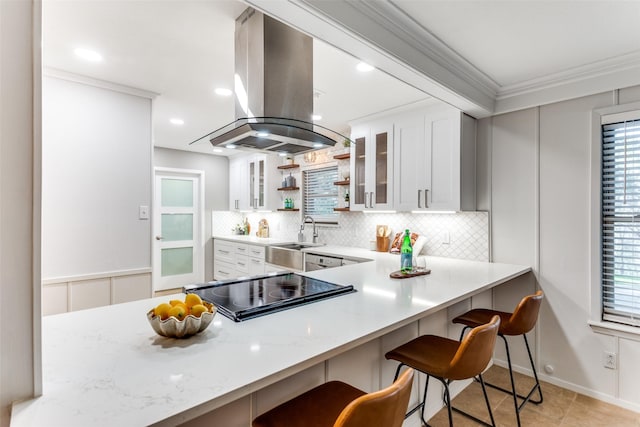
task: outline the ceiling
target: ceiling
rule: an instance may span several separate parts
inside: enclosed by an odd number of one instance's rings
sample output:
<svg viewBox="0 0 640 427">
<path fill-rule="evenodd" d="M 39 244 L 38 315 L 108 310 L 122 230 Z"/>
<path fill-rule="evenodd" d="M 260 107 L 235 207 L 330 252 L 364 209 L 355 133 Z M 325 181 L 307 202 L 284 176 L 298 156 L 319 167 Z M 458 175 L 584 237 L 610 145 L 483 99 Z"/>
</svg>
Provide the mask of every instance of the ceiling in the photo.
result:
<svg viewBox="0 0 640 427">
<path fill-rule="evenodd" d="M 189 147 L 190 142 L 235 120 L 233 97 L 220 97 L 213 92 L 216 87 L 233 88 L 235 19 L 247 6 L 241 2 L 225 0 L 203 1 L 112 1 L 108 0 L 84 1 L 45 0 L 43 4 L 43 63 L 47 67 L 156 93 L 153 105 L 153 137 L 155 146 L 212 153 L 212 147 L 206 140 Z M 314 89 L 318 95 L 314 100 L 314 112 L 323 116 L 317 124 L 349 135 L 348 121 L 430 97 L 423 93 L 378 70 L 363 74 L 355 69 L 360 60 L 315 39 L 314 44 Z M 100 52 L 104 58 L 100 63 L 87 62 L 73 54 L 77 47 L 90 48 Z M 181 118 L 185 124 L 177 126 L 170 123 L 170 118 Z M 220 155 L 233 154 L 234 150 L 227 150 Z"/>
<path fill-rule="evenodd" d="M 640 30 L 640 1 L 491 1 L 487 0 L 461 1 L 410 0 L 335 2 L 309 0 L 275 2 L 266 0 L 247 0 L 251 3 L 263 4 L 264 10 L 313 6 L 329 17 L 332 7 L 345 15 L 333 21 L 349 24 L 348 7 L 363 13 L 354 17 L 350 29 L 362 39 L 374 43 L 377 34 L 399 34 L 423 49 L 416 55 L 394 56 L 418 64 L 411 70 L 438 77 L 438 69 L 420 65 L 421 55 L 435 57 L 446 71 L 440 73 L 440 80 L 462 81 L 466 79 L 498 102 L 507 96 L 552 89 L 548 99 L 561 92 L 560 86 L 626 70 L 631 72 L 626 84 L 640 84 Z M 232 88 L 234 20 L 247 7 L 244 3 L 228 0 L 193 1 L 189 0 L 146 1 L 107 0 L 82 1 L 44 0 L 43 5 L 43 60 L 44 66 L 157 93 L 153 106 L 154 145 L 212 153 L 208 143 L 189 147 L 188 143 L 234 120 L 233 98 L 216 96 L 213 91 L 216 87 Z M 314 86 L 319 96 L 315 99 L 314 110 L 324 118 L 319 124 L 341 132 L 348 132 L 348 121 L 429 97 L 427 94 L 378 70 L 368 73 L 356 72 L 355 67 L 359 60 L 317 39 L 314 44 Z M 86 63 L 72 53 L 77 46 L 98 50 L 105 59 L 99 63 Z M 381 24 L 358 32 L 357 23 L 364 22 L 366 12 Z M 178 126 L 168 123 L 174 116 L 183 119 L 185 125 Z M 291 19 L 301 29 L 312 28 L 307 22 Z M 380 66 L 361 50 L 356 55 Z M 433 94 L 439 96 L 440 83 L 435 82 Z M 587 85 L 575 85 L 587 94 Z M 606 86 L 590 85 L 596 91 Z M 379 66 L 394 74 L 391 67 Z"/>
</svg>

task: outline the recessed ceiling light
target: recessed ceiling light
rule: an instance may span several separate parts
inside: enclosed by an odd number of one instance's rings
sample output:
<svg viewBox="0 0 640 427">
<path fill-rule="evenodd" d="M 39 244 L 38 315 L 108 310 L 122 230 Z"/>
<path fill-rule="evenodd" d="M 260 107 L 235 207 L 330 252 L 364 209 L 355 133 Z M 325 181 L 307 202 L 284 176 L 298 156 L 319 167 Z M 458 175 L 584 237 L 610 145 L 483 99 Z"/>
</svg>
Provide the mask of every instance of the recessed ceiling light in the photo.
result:
<svg viewBox="0 0 640 427">
<path fill-rule="evenodd" d="M 171 118 L 170 121 L 171 124 L 176 125 L 183 125 L 185 121 L 179 118 Z"/>
<path fill-rule="evenodd" d="M 229 89 L 220 87 L 215 89 L 215 93 L 218 95 L 223 96 L 231 96 L 233 92 Z"/>
<path fill-rule="evenodd" d="M 363 72 L 369 72 L 375 69 L 374 68 L 374 67 L 366 63 L 362 62 L 360 62 L 356 67 L 358 71 Z"/>
<path fill-rule="evenodd" d="M 214 154 L 215 153 L 220 153 L 224 151 L 220 148 L 217 148 L 217 147 L 213 149 Z"/>
<path fill-rule="evenodd" d="M 268 137 L 269 135 L 269 133 L 267 132 L 257 132 L 256 136 L 259 137 Z"/>
<path fill-rule="evenodd" d="M 311 117 L 313 121 L 318 121 L 322 120 L 322 115 L 317 114 L 313 114 Z"/>
<path fill-rule="evenodd" d="M 103 59 L 102 55 L 101 55 L 97 52 L 89 49 L 81 48 L 77 48 L 73 51 L 77 56 L 85 60 L 92 62 L 101 62 Z"/>
<path fill-rule="evenodd" d="M 281 157 L 283 157 L 287 156 L 287 153 L 286 152 L 280 152 L 277 154 Z"/>
<path fill-rule="evenodd" d="M 320 148 L 324 146 L 324 144 L 320 143 L 314 143 L 313 146 L 315 148 Z"/>
<path fill-rule="evenodd" d="M 237 146 L 233 144 L 227 144 L 225 147 L 229 149 L 235 149 Z"/>
</svg>

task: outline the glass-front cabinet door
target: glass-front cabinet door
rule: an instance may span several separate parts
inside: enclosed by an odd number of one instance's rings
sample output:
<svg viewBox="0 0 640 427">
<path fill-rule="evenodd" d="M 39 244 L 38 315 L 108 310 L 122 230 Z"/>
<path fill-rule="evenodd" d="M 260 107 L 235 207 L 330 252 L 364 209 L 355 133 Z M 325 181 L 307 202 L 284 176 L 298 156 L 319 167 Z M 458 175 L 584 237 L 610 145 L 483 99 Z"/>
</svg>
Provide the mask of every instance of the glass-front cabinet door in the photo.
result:
<svg viewBox="0 0 640 427">
<path fill-rule="evenodd" d="M 354 142 L 352 146 L 352 169 L 351 173 L 352 179 L 351 191 L 352 197 L 352 203 L 351 210 L 385 210 L 392 209 L 393 202 L 391 181 L 393 169 L 392 150 L 392 136 L 393 126 L 378 125 L 355 127 L 351 137 Z"/>
</svg>

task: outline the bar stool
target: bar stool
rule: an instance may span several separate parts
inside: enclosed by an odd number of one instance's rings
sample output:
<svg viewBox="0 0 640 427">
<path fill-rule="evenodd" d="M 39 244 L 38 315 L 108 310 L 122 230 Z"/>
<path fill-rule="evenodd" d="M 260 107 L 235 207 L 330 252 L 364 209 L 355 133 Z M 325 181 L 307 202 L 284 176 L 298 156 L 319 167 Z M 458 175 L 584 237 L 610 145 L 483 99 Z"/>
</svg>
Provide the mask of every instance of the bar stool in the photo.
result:
<svg viewBox="0 0 640 427">
<path fill-rule="evenodd" d="M 424 425 L 429 426 L 424 417 L 425 405 L 430 376 L 438 379 L 444 386 L 444 400 L 447 406 L 450 427 L 453 427 L 452 410 L 460 413 L 483 425 L 490 425 L 483 421 L 452 407 L 449 386 L 452 381 L 479 377 L 492 426 L 496 426 L 482 377 L 482 372 L 488 364 L 493 354 L 496 338 L 500 323 L 500 316 L 494 316 L 488 323 L 474 328 L 460 341 L 432 335 L 424 335 L 416 338 L 384 354 L 387 359 L 395 360 L 400 362 L 396 371 L 396 378 L 403 366 L 409 366 L 427 375 L 423 398 L 421 402 L 406 414 L 405 419 L 421 408 L 421 420 Z"/>
<path fill-rule="evenodd" d="M 469 328 L 485 323 L 494 316 L 500 316 L 501 322 L 498 334 L 503 340 L 505 345 L 511 384 L 511 391 L 487 382 L 486 385 L 512 395 L 517 419 L 517 425 L 521 426 L 520 411 L 527 402 L 538 404 L 543 402 L 542 392 L 526 335 L 536 324 L 540 307 L 544 294 L 539 290 L 533 295 L 526 296 L 520 302 L 513 313 L 504 312 L 488 309 L 474 309 L 453 319 L 453 323 L 465 325 L 460 337 L 462 341 L 465 331 Z M 519 395 L 516 391 L 509 348 L 506 336 L 517 336 L 518 334 L 523 336 L 532 370 L 535 378 L 535 384 L 526 396 Z M 537 389 L 539 396 L 539 400 L 530 399 Z M 518 398 L 523 399 L 522 403 L 518 405 Z"/>
<path fill-rule="evenodd" d="M 252 427 L 368 427 L 372 426 L 387 427 L 401 427 L 409 401 L 414 371 L 408 370 L 390 386 L 382 390 L 368 394 L 348 384 L 338 381 L 327 382 L 272 409 L 253 420 Z"/>
</svg>

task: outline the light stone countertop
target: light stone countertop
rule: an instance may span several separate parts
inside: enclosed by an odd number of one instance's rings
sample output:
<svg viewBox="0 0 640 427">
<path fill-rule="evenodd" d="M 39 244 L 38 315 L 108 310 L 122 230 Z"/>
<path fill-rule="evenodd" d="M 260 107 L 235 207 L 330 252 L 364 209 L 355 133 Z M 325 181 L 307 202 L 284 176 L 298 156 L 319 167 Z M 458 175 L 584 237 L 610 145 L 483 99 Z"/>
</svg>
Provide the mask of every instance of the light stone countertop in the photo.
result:
<svg viewBox="0 0 640 427">
<path fill-rule="evenodd" d="M 146 312 L 159 303 L 172 298 L 168 296 L 45 317 L 42 322 L 43 350 L 43 396 L 13 405 L 11 426 L 91 426 L 174 425 L 185 422 L 446 307 L 530 271 L 526 266 L 427 257 L 427 267 L 433 271 L 430 275 L 398 280 L 389 278 L 389 274 L 399 268 L 399 256 L 360 249 L 323 246 L 312 251 L 371 259 L 375 261 L 307 273 L 306 275 L 341 284 L 353 284 L 357 292 L 321 301 L 239 323 L 235 323 L 218 313 L 209 328 L 200 334 L 185 340 L 166 339 L 155 334 L 146 320 Z"/>
</svg>

